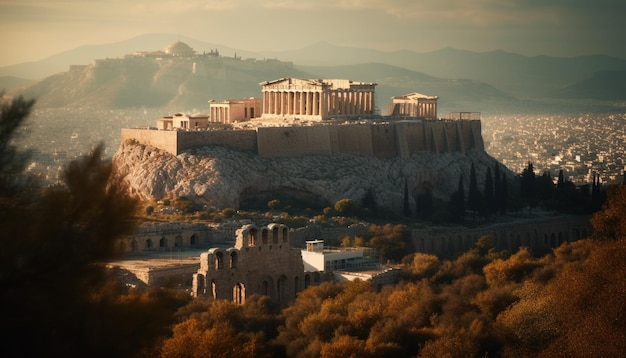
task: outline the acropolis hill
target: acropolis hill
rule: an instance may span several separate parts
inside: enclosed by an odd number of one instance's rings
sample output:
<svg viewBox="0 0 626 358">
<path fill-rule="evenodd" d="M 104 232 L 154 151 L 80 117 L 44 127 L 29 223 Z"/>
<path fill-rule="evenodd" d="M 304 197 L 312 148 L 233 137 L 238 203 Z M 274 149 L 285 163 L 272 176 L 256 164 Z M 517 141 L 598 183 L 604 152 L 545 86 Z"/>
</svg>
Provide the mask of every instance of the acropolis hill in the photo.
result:
<svg viewBox="0 0 626 358">
<path fill-rule="evenodd" d="M 312 195 L 322 203 L 332 203 L 343 198 L 361 199 L 367 190 L 373 190 L 378 204 L 393 210 L 401 209 L 405 181 L 413 195 L 429 188 L 435 197 L 446 198 L 455 190 L 461 173 L 468 181 L 471 162 L 484 177 L 487 166 L 493 166 L 494 160 L 484 150 L 479 114 L 466 112 L 457 113 L 445 120 L 437 118 L 437 97 L 413 93 L 393 98 L 389 117 L 376 114 L 374 90 L 376 84 L 339 80 L 306 80 L 283 78 L 261 83 L 263 97 L 218 102 L 210 101 L 210 115 L 185 115 L 181 113 L 159 119 L 156 128 L 122 129 L 122 146 L 114 157 L 117 167 L 125 174 L 133 192 L 145 199 L 184 197 L 211 206 L 237 208 L 244 199 L 278 191 Z"/>
</svg>

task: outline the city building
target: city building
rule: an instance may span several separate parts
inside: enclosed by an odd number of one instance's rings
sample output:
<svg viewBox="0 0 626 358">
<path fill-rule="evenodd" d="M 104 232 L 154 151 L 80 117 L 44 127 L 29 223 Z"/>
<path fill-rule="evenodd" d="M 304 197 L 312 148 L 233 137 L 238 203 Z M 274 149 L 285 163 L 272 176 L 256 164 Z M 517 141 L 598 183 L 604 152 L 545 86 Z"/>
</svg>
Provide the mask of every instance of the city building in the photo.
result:
<svg viewBox="0 0 626 358">
<path fill-rule="evenodd" d="M 249 97 L 251 98 L 237 99 L 233 99 L 222 101 L 209 100 L 210 112 L 210 121 L 216 123 L 231 124 L 236 122 L 247 121 L 261 115 L 261 99 L 259 98 Z"/>
<path fill-rule="evenodd" d="M 376 83 L 366 82 L 355 82 L 344 79 L 316 79 L 306 80 L 291 78 L 283 78 L 261 83 L 263 96 L 263 111 L 262 118 L 278 118 L 320 120 L 331 118 L 355 118 L 373 115 L 375 111 L 375 89 Z"/>
<path fill-rule="evenodd" d="M 161 130 L 184 129 L 204 129 L 208 127 L 209 123 L 209 116 L 202 114 L 187 115 L 182 113 L 177 113 L 171 116 L 165 116 L 158 120 L 157 121 L 157 129 Z"/>
</svg>

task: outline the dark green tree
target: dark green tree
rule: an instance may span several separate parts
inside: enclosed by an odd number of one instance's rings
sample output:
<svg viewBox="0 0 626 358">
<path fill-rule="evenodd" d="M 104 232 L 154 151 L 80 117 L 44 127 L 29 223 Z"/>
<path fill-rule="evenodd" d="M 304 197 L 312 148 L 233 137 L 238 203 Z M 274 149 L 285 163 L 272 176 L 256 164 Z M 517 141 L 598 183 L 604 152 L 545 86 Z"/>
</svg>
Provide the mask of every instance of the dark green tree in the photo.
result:
<svg viewBox="0 0 626 358">
<path fill-rule="evenodd" d="M 404 184 L 403 205 L 403 213 L 405 217 L 407 217 L 411 216 L 411 211 L 409 198 L 408 181 L 406 178 Z"/>
<path fill-rule="evenodd" d="M 450 210 L 452 217 L 454 221 L 461 221 L 463 217 L 465 210 L 465 198 L 463 180 L 463 176 L 462 173 L 459 179 L 458 186 L 457 190 L 451 195 L 450 204 Z"/>
<path fill-rule="evenodd" d="M 501 176 L 498 162 L 496 160 L 494 168 L 494 204 L 492 208 L 493 212 L 496 213 L 502 212 L 501 208 L 503 199 L 502 200 L 503 195 L 502 190 L 502 178 Z"/>
<path fill-rule="evenodd" d="M 0 93 L 0 100 L 2 103 L 0 106 L 0 196 L 10 196 L 17 193 L 24 184 L 25 177 L 22 173 L 26 165 L 30 153 L 18 151 L 15 145 L 15 140 L 19 139 L 18 130 L 24 123 L 27 119 L 34 105 L 34 100 L 25 100 L 21 97 L 8 101 L 3 99 L 3 93 Z"/>
<path fill-rule="evenodd" d="M 534 171 L 533 164 L 529 161 L 527 167 L 523 171 L 521 176 L 520 185 L 520 194 L 523 200 L 525 201 L 529 208 L 529 211 L 536 206 L 537 202 L 537 188 L 536 177 Z"/>
<path fill-rule="evenodd" d="M 545 171 L 541 177 L 536 178 L 536 183 L 538 200 L 548 205 L 551 204 L 555 194 L 555 189 L 553 181 L 551 176 L 549 172 Z"/>
<path fill-rule="evenodd" d="M 424 188 L 418 195 L 416 201 L 416 214 L 419 219 L 425 219 L 429 218 L 432 214 L 433 210 L 433 201 L 432 192 L 430 188 Z"/>
<path fill-rule="evenodd" d="M 500 194 L 498 202 L 499 202 L 499 209 L 500 215 L 506 215 L 506 214 L 508 207 L 508 188 L 507 179 L 504 173 L 502 176 L 500 180 Z"/>
<path fill-rule="evenodd" d="M 476 214 L 480 211 L 482 211 L 483 198 L 478 188 L 476 171 L 474 163 L 472 162 L 470 172 L 470 179 L 468 197 L 468 202 L 467 200 L 468 207 L 473 213 L 473 218 L 475 221 Z"/>
<path fill-rule="evenodd" d="M 375 197 L 373 189 L 369 188 L 366 192 L 364 196 L 361 201 L 361 206 L 365 211 L 367 216 L 375 218 L 378 217 L 378 206 Z"/>
<path fill-rule="evenodd" d="M 489 166 L 486 173 L 484 193 L 485 204 L 486 214 L 489 215 L 494 212 L 494 208 L 498 207 L 495 201 L 494 190 L 494 184 L 492 172 Z"/>
</svg>

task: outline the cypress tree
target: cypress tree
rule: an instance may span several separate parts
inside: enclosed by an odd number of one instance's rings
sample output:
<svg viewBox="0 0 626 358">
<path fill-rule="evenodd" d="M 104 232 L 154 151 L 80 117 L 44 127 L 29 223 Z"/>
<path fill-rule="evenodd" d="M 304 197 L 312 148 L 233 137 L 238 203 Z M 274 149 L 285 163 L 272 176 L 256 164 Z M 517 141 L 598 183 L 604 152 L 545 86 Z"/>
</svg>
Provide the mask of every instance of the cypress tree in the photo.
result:
<svg viewBox="0 0 626 358">
<path fill-rule="evenodd" d="M 501 183 L 501 176 L 498 163 L 496 160 L 495 164 L 494 179 L 494 198 L 492 210 L 495 213 L 501 212 L 502 190 Z"/>
<path fill-rule="evenodd" d="M 411 216 L 411 209 L 409 203 L 408 183 L 408 181 L 405 177 L 404 194 L 404 203 L 403 210 L 404 216 L 408 217 Z"/>
<path fill-rule="evenodd" d="M 508 197 L 507 182 L 506 177 L 503 173 L 501 180 L 501 194 L 499 198 L 499 210 L 501 215 L 506 215 L 507 205 L 507 195 Z"/>
<path fill-rule="evenodd" d="M 470 179 L 468 197 L 468 205 L 469 209 L 473 211 L 474 219 L 476 214 L 480 209 L 481 199 L 481 195 L 478 189 L 478 187 L 475 166 L 473 161 L 471 165 L 470 175 Z"/>
<path fill-rule="evenodd" d="M 489 166 L 487 170 L 485 182 L 484 195 L 487 211 L 486 209 L 488 215 L 493 212 L 496 212 L 497 203 L 494 200 L 494 184 L 491 169 Z"/>
</svg>

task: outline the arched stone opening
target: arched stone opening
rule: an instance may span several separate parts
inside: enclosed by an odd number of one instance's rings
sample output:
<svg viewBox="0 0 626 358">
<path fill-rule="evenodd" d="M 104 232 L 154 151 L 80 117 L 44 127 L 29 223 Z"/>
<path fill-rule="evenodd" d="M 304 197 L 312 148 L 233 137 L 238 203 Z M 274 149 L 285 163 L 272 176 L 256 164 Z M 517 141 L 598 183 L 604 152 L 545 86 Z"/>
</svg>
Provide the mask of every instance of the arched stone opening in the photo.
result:
<svg viewBox="0 0 626 358">
<path fill-rule="evenodd" d="M 215 255 L 215 266 L 216 270 L 222 269 L 223 267 L 223 258 L 224 260 L 223 253 L 221 252 L 217 252 Z"/>
<path fill-rule="evenodd" d="M 148 249 L 152 249 L 153 247 L 153 243 L 151 239 L 147 239 L 145 242 L 145 248 Z"/>
<path fill-rule="evenodd" d="M 164 248 L 168 247 L 168 240 L 164 237 L 162 237 L 159 241 L 159 246 L 160 248 Z"/>
<path fill-rule="evenodd" d="M 211 283 L 211 294 L 213 299 L 217 299 L 217 289 L 216 285 L 215 280 L 212 280 Z"/>
<path fill-rule="evenodd" d="M 200 274 L 196 274 L 195 277 L 197 288 L 198 295 L 199 294 L 206 294 L 205 281 L 206 279 L 204 275 Z"/>
<path fill-rule="evenodd" d="M 232 269 L 237 268 L 237 265 L 238 255 L 236 251 L 232 251 L 229 256 L 229 267 Z"/>
<path fill-rule="evenodd" d="M 304 289 L 308 288 L 310 286 L 311 282 L 311 278 L 309 274 L 305 274 L 304 279 Z"/>
<path fill-rule="evenodd" d="M 131 247 L 131 251 L 134 252 L 138 251 L 138 244 L 136 240 L 134 239 L 133 238 L 130 242 Z"/>
<path fill-rule="evenodd" d="M 272 242 L 274 243 L 278 243 L 279 241 L 279 228 L 277 227 L 273 227 L 272 230 Z"/>
<path fill-rule="evenodd" d="M 124 241 L 120 241 L 119 244 L 118 248 L 120 253 L 122 253 L 126 252 L 126 243 Z"/>
<path fill-rule="evenodd" d="M 283 227 L 282 232 L 282 236 L 283 242 L 288 242 L 289 240 L 289 229 L 287 227 Z"/>
<path fill-rule="evenodd" d="M 255 246 L 256 244 L 258 232 L 256 228 L 251 228 L 248 233 L 248 246 Z"/>
<path fill-rule="evenodd" d="M 239 282 L 239 283 L 235 284 L 233 288 L 233 302 L 237 304 L 244 304 L 245 302 L 245 286 L 243 283 Z"/>
<path fill-rule="evenodd" d="M 191 235 L 190 240 L 190 246 L 193 246 L 197 244 L 198 239 L 196 234 L 192 234 L 194 235 Z"/>
</svg>

